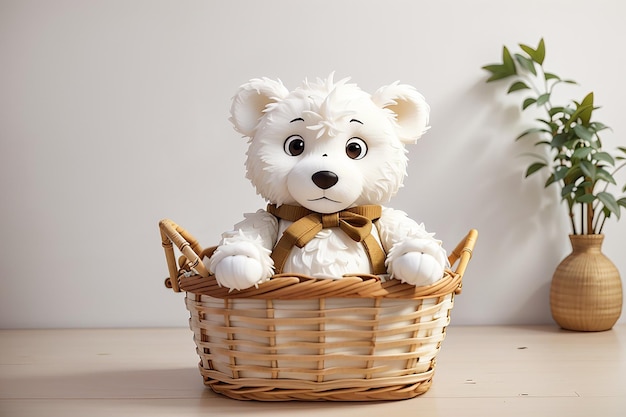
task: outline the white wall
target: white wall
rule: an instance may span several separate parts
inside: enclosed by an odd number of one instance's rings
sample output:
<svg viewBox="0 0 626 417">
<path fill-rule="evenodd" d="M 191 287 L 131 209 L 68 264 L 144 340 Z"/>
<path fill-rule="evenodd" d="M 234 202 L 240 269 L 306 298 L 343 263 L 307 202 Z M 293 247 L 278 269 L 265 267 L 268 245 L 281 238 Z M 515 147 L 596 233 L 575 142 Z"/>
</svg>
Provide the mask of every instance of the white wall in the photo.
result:
<svg viewBox="0 0 626 417">
<path fill-rule="evenodd" d="M 486 85 L 482 65 L 499 60 L 502 44 L 535 43 L 543 36 L 547 41 L 549 69 L 583 84 L 570 94 L 579 98 L 592 89 L 599 105 L 598 119 L 614 128 L 604 137 L 608 148 L 624 143 L 626 128 L 621 112 L 625 90 L 623 78 L 624 3 L 618 0 L 434 1 L 152 1 L 48 1 L 0 0 L 0 173 L 2 228 L 0 268 L 0 327 L 187 326 L 183 296 L 166 290 L 161 283 L 167 273 L 156 222 L 169 216 L 210 246 L 246 212 L 265 206 L 244 177 L 245 143 L 228 123 L 229 100 L 239 85 L 258 75 L 279 78 L 292 88 L 304 78 L 324 77 L 334 70 L 369 91 L 396 80 L 417 86 L 432 106 L 431 131 L 410 150 L 410 175 L 392 204 L 424 223 L 452 248 L 471 226 L 480 229 L 479 241 L 453 314 L 453 324 L 551 323 L 548 302 L 549 283 L 553 270 L 569 248 L 568 225 L 554 190 L 542 191 L 542 179 L 523 180 L 526 146 L 512 140 L 529 121 L 518 116 L 517 101 L 504 101 L 501 86 Z M 626 275 L 626 220 L 606 227 L 605 252 Z"/>
</svg>

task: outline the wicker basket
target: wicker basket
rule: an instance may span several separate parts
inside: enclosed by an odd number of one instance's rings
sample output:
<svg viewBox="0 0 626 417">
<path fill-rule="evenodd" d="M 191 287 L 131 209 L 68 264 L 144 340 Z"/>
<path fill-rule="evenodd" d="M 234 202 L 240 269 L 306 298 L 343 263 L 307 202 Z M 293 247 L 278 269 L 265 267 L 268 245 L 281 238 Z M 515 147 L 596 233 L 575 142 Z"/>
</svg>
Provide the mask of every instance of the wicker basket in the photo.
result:
<svg viewBox="0 0 626 417">
<path fill-rule="evenodd" d="M 455 295 L 461 291 L 463 273 L 470 259 L 477 236 L 476 230 L 472 230 L 448 257 L 455 270 L 447 270 L 442 280 L 428 287 L 415 287 L 393 279 L 382 282 L 376 275 L 350 276 L 332 280 L 281 274 L 255 288 L 239 291 L 231 291 L 218 285 L 215 279 L 207 273 L 200 259 L 210 254 L 214 248 L 204 250 L 188 232 L 168 219 L 159 223 L 170 275 L 165 284 L 174 291 L 186 291 L 186 306 L 190 313 L 190 324 L 200 359 L 199 368 L 205 384 L 214 391 L 235 399 L 273 401 L 300 400 L 333 400 L 342 401 L 395 400 L 412 398 L 427 391 L 431 385 L 438 351 L 445 336 Z M 184 254 L 176 264 L 173 244 Z"/>
</svg>

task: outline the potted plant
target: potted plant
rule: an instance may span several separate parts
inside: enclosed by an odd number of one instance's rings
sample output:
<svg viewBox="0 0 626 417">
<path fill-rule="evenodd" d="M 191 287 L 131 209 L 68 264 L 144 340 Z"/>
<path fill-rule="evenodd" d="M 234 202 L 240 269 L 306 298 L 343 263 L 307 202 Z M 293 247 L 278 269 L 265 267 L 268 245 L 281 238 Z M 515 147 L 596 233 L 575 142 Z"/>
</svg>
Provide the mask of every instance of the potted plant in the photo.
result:
<svg viewBox="0 0 626 417">
<path fill-rule="evenodd" d="M 552 316 L 561 327 L 572 330 L 597 331 L 611 329 L 621 314 L 622 300 L 622 286 L 618 269 L 601 251 L 604 227 L 607 219 L 614 217 L 619 220 L 622 208 L 626 208 L 626 196 L 616 197 L 613 191 L 626 193 L 626 185 L 620 186 L 615 179 L 615 173 L 626 166 L 626 147 L 618 147 L 613 154 L 603 149 L 600 134 L 609 127 L 593 119 L 595 108 L 593 91 L 579 101 L 573 100 L 563 105 L 553 104 L 555 87 L 576 84 L 573 80 L 562 78 L 544 68 L 546 49 L 542 38 L 536 48 L 520 44 L 520 51 L 513 54 L 504 45 L 501 62 L 482 67 L 490 74 L 487 83 L 506 79 L 512 81 L 506 93 L 526 93 L 521 104 L 522 112 L 532 108 L 544 115 L 535 119 L 536 125 L 523 131 L 515 140 L 533 138 L 535 147 L 542 153 L 532 153 L 533 158 L 525 173 L 526 178 L 536 173 L 548 171 L 545 187 L 558 186 L 571 226 L 572 253 L 559 264 L 553 276 L 550 293 Z"/>
</svg>

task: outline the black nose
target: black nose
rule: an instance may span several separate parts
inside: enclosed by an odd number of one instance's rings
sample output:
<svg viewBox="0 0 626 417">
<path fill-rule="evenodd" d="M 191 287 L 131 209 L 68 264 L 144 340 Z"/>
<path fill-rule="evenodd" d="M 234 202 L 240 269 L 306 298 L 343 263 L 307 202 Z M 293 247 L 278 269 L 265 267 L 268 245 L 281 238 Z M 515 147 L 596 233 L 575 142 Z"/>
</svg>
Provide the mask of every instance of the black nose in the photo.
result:
<svg viewBox="0 0 626 417">
<path fill-rule="evenodd" d="M 338 176 L 334 172 L 328 171 L 319 171 L 312 175 L 312 180 L 318 187 L 322 189 L 326 189 L 330 188 L 335 185 L 338 181 Z"/>
</svg>

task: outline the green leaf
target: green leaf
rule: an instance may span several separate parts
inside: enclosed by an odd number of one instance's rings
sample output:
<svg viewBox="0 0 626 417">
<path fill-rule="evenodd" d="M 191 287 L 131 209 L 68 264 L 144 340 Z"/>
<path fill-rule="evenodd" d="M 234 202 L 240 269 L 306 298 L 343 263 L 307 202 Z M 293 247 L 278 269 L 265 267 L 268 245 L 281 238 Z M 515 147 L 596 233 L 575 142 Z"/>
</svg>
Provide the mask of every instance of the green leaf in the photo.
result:
<svg viewBox="0 0 626 417">
<path fill-rule="evenodd" d="M 591 129 L 595 132 L 598 132 L 606 129 L 610 129 L 610 127 L 600 122 L 591 122 L 589 125 Z"/>
<path fill-rule="evenodd" d="M 584 159 L 588 157 L 591 153 L 592 149 L 587 147 L 583 147 L 575 150 L 572 155 L 572 158 L 579 159 Z"/>
<path fill-rule="evenodd" d="M 613 158 L 609 153 L 605 152 L 596 152 L 593 156 L 593 158 L 597 161 L 603 161 L 608 163 L 608 164 L 612 166 L 616 163 L 615 162 Z"/>
<path fill-rule="evenodd" d="M 574 199 L 571 194 L 569 194 L 563 196 L 562 201 L 567 201 L 569 207 L 572 208 L 574 203 Z"/>
<path fill-rule="evenodd" d="M 565 108 L 561 106 L 555 106 L 548 110 L 549 117 L 554 118 L 554 116 L 560 113 L 564 113 Z"/>
<path fill-rule="evenodd" d="M 487 65 L 481 68 L 491 73 L 491 75 L 486 82 L 490 82 L 506 78 L 517 74 L 516 66 L 512 57 L 507 47 L 504 45 L 502 53 L 502 64 L 493 64 Z"/>
<path fill-rule="evenodd" d="M 561 196 L 565 198 L 573 192 L 575 186 L 576 185 L 572 183 L 564 186 L 561 191 Z"/>
<path fill-rule="evenodd" d="M 615 184 L 616 186 L 616 182 L 613 176 L 607 171 L 602 168 L 598 168 L 596 172 L 596 179 L 604 181 L 608 183 Z"/>
<path fill-rule="evenodd" d="M 591 91 L 582 101 L 580 107 L 586 108 L 580 112 L 580 117 L 582 124 L 586 126 L 589 125 L 593 109 L 594 95 Z"/>
<path fill-rule="evenodd" d="M 537 53 L 536 60 L 540 65 L 543 64 L 545 57 L 546 50 L 545 49 L 545 43 L 543 38 L 541 38 L 537 47 L 536 50 Z"/>
<path fill-rule="evenodd" d="M 559 80 L 561 80 L 560 77 L 555 74 L 546 72 L 544 72 L 544 76 L 546 81 L 548 81 L 552 79 Z"/>
<path fill-rule="evenodd" d="M 561 149 L 568 139 L 567 134 L 563 133 L 559 133 L 561 134 L 554 135 L 552 139 L 551 144 L 552 148 L 557 149 Z"/>
<path fill-rule="evenodd" d="M 565 177 L 564 180 L 566 184 L 573 183 L 575 183 L 578 179 L 584 175 L 579 165 L 575 165 L 571 167 L 570 167 L 567 172 Z"/>
<path fill-rule="evenodd" d="M 563 144 L 563 148 L 572 151 L 576 149 L 581 146 L 581 139 L 577 137 L 577 136 L 573 134 L 573 131 L 571 131 L 567 133 L 567 135 L 568 140 Z"/>
<path fill-rule="evenodd" d="M 545 44 L 543 39 L 541 39 L 536 50 L 526 45 L 520 44 L 520 48 L 528 54 L 530 58 L 541 66 L 545 58 Z"/>
<path fill-rule="evenodd" d="M 535 162 L 529 166 L 526 172 L 525 177 L 528 177 L 534 173 L 547 166 L 545 163 L 539 162 Z"/>
<path fill-rule="evenodd" d="M 611 212 L 615 214 L 619 219 L 620 215 L 620 209 L 619 205 L 613 195 L 607 192 L 599 192 L 597 195 L 598 200 Z"/>
<path fill-rule="evenodd" d="M 611 213 L 609 209 L 606 207 L 602 207 L 602 211 L 605 216 L 607 219 L 611 217 Z"/>
<path fill-rule="evenodd" d="M 495 81 L 509 77 L 516 74 L 514 73 L 510 73 L 503 65 L 499 64 L 491 64 L 493 65 L 488 65 L 481 68 L 491 73 L 491 76 L 485 82 L 490 82 Z"/>
<path fill-rule="evenodd" d="M 509 70 L 512 74 L 516 74 L 517 73 L 515 64 L 513 59 L 507 47 L 505 45 L 503 48 L 502 54 L 502 58 L 503 64 L 507 70 Z"/>
<path fill-rule="evenodd" d="M 580 162 L 580 168 L 582 172 L 586 177 L 591 179 L 592 182 L 594 182 L 596 178 L 596 166 L 591 163 L 587 161 L 584 160 Z"/>
<path fill-rule="evenodd" d="M 575 200 L 576 202 L 586 204 L 592 203 L 597 198 L 592 194 L 584 194 L 577 196 Z"/>
<path fill-rule="evenodd" d="M 524 56 L 519 54 L 515 54 L 515 58 L 519 65 L 536 76 L 537 72 L 535 67 L 535 63 L 530 59 L 529 59 Z"/>
<path fill-rule="evenodd" d="M 536 105 L 539 106 L 543 105 L 544 104 L 549 101 L 550 97 L 550 93 L 544 93 L 537 98 Z"/>
<path fill-rule="evenodd" d="M 481 68 L 491 73 L 491 75 L 486 82 L 490 82 L 506 78 L 517 74 L 516 66 L 512 57 L 507 47 L 504 45 L 502 53 L 502 64 L 493 64 L 487 65 Z"/>
<path fill-rule="evenodd" d="M 593 141 L 594 133 L 589 131 L 586 127 L 580 124 L 576 124 L 573 129 L 577 136 L 582 139 L 589 142 Z"/>
<path fill-rule="evenodd" d="M 555 168 L 553 176 L 555 181 L 559 181 L 565 178 L 566 175 L 569 169 L 565 166 L 559 166 Z"/>
<path fill-rule="evenodd" d="M 535 103 L 536 103 L 537 100 L 533 98 L 528 98 L 526 99 L 525 99 L 522 106 L 522 110 L 524 110 L 530 106 L 531 105 Z"/>
<path fill-rule="evenodd" d="M 513 84 L 512 84 L 507 92 L 507 94 L 517 91 L 525 89 L 530 89 L 530 87 L 525 83 L 521 81 L 518 81 Z"/>
<path fill-rule="evenodd" d="M 590 108 L 593 109 L 589 105 L 585 105 L 581 104 L 582 105 L 577 105 L 576 109 L 571 113 L 569 124 L 570 123 L 576 122 L 580 117 L 583 125 L 585 125 L 584 120 L 583 118 L 582 120 L 581 114 L 586 111 Z"/>
</svg>

